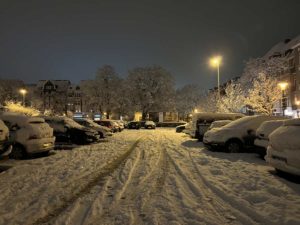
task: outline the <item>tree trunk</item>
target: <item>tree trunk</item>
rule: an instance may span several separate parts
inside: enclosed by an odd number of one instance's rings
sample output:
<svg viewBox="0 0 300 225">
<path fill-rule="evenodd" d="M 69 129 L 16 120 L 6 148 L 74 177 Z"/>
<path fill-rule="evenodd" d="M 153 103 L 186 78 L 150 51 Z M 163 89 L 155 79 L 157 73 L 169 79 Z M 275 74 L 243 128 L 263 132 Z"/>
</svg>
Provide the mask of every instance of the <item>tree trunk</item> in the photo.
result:
<svg viewBox="0 0 300 225">
<path fill-rule="evenodd" d="M 147 118 L 148 112 L 142 112 L 142 120 L 146 120 Z"/>
</svg>

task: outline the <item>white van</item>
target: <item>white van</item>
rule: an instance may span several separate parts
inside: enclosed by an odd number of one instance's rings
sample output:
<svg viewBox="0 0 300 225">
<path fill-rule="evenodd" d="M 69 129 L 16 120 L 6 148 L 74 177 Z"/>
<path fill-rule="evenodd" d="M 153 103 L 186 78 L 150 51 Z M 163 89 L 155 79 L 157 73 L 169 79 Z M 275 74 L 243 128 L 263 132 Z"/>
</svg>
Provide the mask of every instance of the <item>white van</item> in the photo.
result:
<svg viewBox="0 0 300 225">
<path fill-rule="evenodd" d="M 10 153 L 10 157 L 16 159 L 20 159 L 24 158 L 28 154 L 40 153 L 42 152 L 45 154 L 54 148 L 55 137 L 53 135 L 53 129 L 47 124 L 43 118 L 35 117 L 29 117 L 21 114 L 11 113 L 6 112 L 1 114 L 0 113 L 0 117 L 9 129 L 10 133 L 10 139 L 13 145 L 12 153 Z"/>
<path fill-rule="evenodd" d="M 192 117 L 192 121 L 191 136 L 198 139 L 201 141 L 203 140 L 203 136 L 210 126 L 212 122 L 220 120 L 235 120 L 244 117 L 244 115 L 240 113 L 206 113 L 200 112 L 202 113 L 194 113 Z"/>
<path fill-rule="evenodd" d="M 215 128 L 206 132 L 204 136 L 203 143 L 210 148 L 216 148 L 220 147 L 229 152 L 239 152 L 244 148 L 242 147 L 254 146 L 254 142 L 256 135 L 256 130 L 263 122 L 267 121 L 276 120 L 281 120 L 285 118 L 281 117 L 262 115 L 257 115 L 255 116 L 248 116 L 234 121 L 220 128 Z"/>
<path fill-rule="evenodd" d="M 9 130 L 2 120 L 0 120 L 0 156 L 6 156 L 10 154 L 12 149 L 12 147 L 9 142 L 8 137 L 9 139 Z"/>
</svg>

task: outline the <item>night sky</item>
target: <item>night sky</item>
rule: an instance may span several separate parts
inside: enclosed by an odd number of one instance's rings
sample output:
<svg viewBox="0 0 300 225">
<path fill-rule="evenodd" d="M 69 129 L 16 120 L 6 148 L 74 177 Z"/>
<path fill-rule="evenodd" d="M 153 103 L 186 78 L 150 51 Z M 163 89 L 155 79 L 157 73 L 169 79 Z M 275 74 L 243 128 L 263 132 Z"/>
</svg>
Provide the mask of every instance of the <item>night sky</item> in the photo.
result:
<svg viewBox="0 0 300 225">
<path fill-rule="evenodd" d="M 174 75 L 178 87 L 190 83 L 197 84 L 206 89 L 216 86 L 216 71 L 209 67 L 208 62 L 209 57 L 216 54 L 222 55 L 224 59 L 221 69 L 221 81 L 223 82 L 242 73 L 244 61 L 252 57 L 258 57 L 263 55 L 275 44 L 287 38 L 292 38 L 300 34 L 300 0 L 246 0 L 173 1 L 138 0 L 134 1 L 94 0 L 70 1 L 62 0 L 58 1 L 30 0 L 0 0 L 0 77 L 21 79 L 27 82 L 35 82 L 40 79 L 69 79 L 74 82 L 94 77 L 96 70 L 104 64 L 112 64 L 122 77 L 126 76 L 128 69 L 138 66 L 143 66 L 156 64 L 164 67 Z"/>
</svg>

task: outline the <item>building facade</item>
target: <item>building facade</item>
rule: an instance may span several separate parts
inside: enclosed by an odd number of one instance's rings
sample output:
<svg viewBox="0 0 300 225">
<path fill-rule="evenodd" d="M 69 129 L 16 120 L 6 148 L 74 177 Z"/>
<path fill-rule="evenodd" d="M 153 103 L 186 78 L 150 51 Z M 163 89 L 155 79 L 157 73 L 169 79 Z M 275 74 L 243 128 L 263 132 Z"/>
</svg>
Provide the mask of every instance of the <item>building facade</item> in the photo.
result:
<svg viewBox="0 0 300 225">
<path fill-rule="evenodd" d="M 279 57 L 284 59 L 285 64 L 284 68 L 279 76 L 280 82 L 283 82 L 287 84 L 286 88 L 283 92 L 283 95 L 281 100 L 278 104 L 274 106 L 274 113 L 289 116 L 296 118 L 299 117 L 300 107 L 300 56 L 299 58 L 300 52 L 300 35 L 299 35 L 293 39 L 287 39 L 284 41 L 279 43 L 272 48 L 270 50 L 264 57 L 265 60 L 269 60 L 273 58 Z"/>
<path fill-rule="evenodd" d="M 83 105 L 82 104 L 82 94 L 80 86 L 71 84 L 70 80 L 38 80 L 35 90 L 35 94 L 39 97 L 42 103 L 41 110 L 45 111 L 49 110 L 58 113 L 66 113 L 69 111 L 73 113 L 78 112 L 82 112 Z"/>
</svg>

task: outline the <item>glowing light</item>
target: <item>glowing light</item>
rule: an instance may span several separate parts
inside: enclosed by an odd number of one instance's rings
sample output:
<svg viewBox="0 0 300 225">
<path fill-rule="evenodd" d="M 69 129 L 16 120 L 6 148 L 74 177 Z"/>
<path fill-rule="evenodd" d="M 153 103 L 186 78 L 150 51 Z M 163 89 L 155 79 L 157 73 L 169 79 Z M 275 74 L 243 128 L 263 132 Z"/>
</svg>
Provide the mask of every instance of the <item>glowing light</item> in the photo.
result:
<svg viewBox="0 0 300 225">
<path fill-rule="evenodd" d="M 281 82 L 278 84 L 280 88 L 282 91 L 286 90 L 286 89 L 288 85 L 288 83 L 286 82 Z"/>
<path fill-rule="evenodd" d="M 19 92 L 23 95 L 25 95 L 27 92 L 27 90 L 25 89 L 20 89 Z"/>
<path fill-rule="evenodd" d="M 219 67 L 220 63 L 221 65 L 222 57 L 221 56 L 217 56 L 210 59 L 210 65 L 213 67 Z"/>
</svg>

